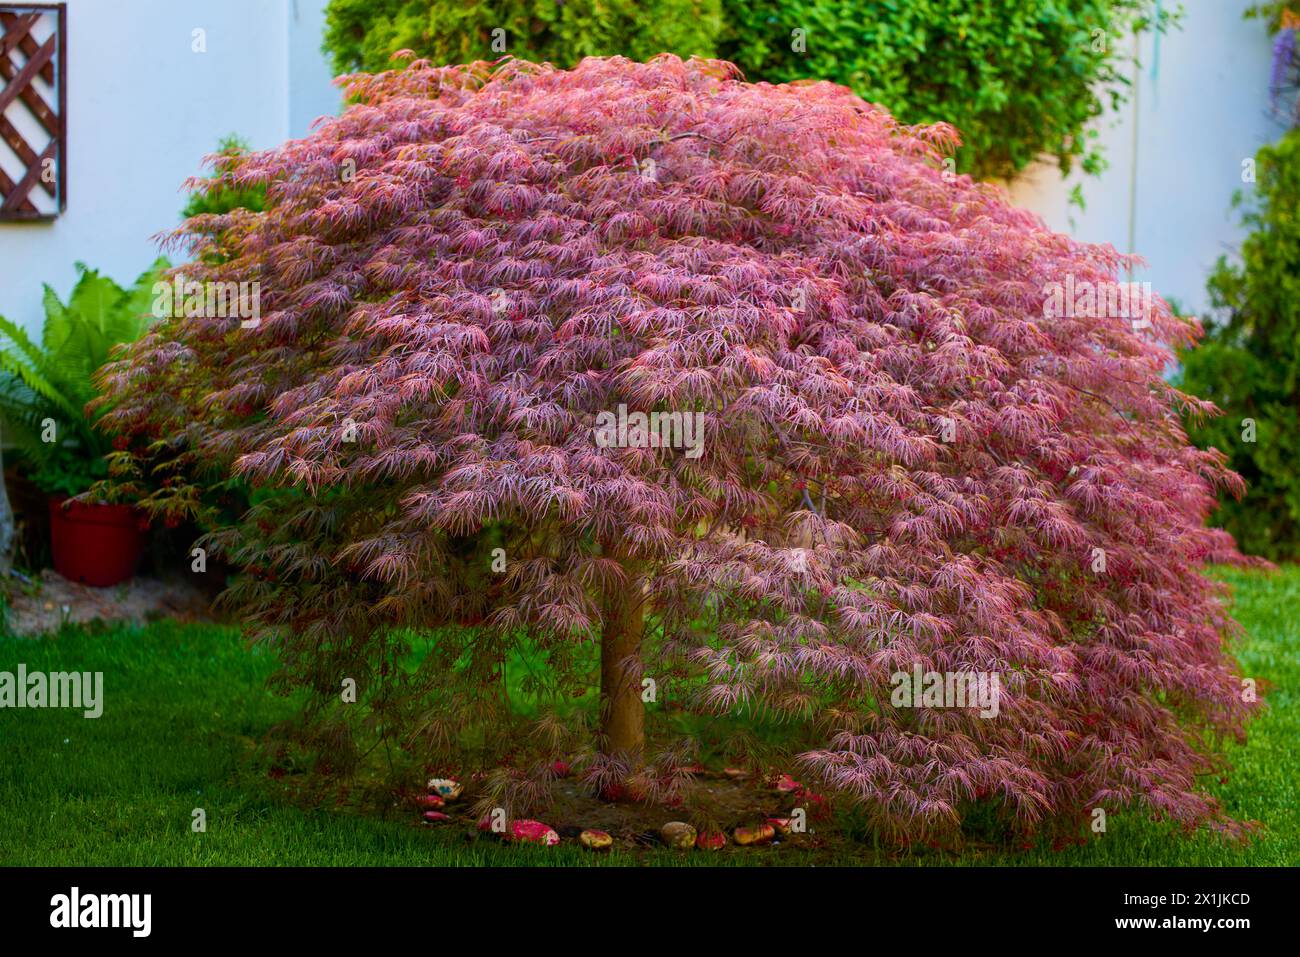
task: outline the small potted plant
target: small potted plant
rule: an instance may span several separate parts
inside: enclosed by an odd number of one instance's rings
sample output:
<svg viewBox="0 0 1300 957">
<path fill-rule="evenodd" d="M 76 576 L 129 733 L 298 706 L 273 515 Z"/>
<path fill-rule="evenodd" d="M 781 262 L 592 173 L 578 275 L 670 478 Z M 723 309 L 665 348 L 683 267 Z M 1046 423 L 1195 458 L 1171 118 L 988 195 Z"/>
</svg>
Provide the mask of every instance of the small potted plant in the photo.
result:
<svg viewBox="0 0 1300 957">
<path fill-rule="evenodd" d="M 113 441 L 94 426 L 100 412 L 87 413 L 86 404 L 99 395 L 93 377 L 117 345 L 137 339 L 149 322 L 152 288 L 167 261 L 159 260 L 128 290 L 79 263 L 79 277 L 66 306 L 47 285 L 44 298 L 45 321 L 39 346 L 16 324 L 0 316 L 0 437 L 14 446 L 29 466 L 31 481 L 49 496 L 52 553 L 55 570 L 66 579 L 103 588 L 130 578 L 135 572 L 145 545 L 143 521 L 131 504 L 79 499 L 107 474 L 106 456 Z"/>
</svg>

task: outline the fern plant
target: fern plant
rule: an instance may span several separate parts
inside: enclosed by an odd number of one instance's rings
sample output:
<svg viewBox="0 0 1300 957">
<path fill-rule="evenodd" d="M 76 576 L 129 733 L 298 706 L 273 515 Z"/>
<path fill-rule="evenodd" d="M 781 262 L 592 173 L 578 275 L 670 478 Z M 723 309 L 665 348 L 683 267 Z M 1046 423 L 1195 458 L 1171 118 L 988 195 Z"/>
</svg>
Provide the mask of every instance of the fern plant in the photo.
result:
<svg viewBox="0 0 1300 957">
<path fill-rule="evenodd" d="M 160 258 L 127 291 L 99 272 L 77 263 L 79 277 L 66 305 L 47 284 L 43 300 L 45 320 L 39 345 L 18 324 L 0 315 L 0 412 L 7 437 L 32 468 L 32 480 L 47 493 L 79 494 L 106 475 L 105 458 L 111 439 L 93 426 L 95 417 L 86 413 L 85 405 L 98 394 L 92 376 L 108 359 L 114 346 L 136 340 L 148 324 L 153 285 L 168 262 Z"/>
</svg>

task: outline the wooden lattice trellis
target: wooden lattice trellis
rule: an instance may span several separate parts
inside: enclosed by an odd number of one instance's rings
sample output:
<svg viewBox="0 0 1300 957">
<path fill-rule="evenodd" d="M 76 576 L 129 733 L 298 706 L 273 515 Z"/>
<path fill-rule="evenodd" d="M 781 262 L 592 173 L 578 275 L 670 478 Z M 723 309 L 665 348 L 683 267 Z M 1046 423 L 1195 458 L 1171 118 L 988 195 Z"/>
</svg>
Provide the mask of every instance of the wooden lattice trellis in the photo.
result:
<svg viewBox="0 0 1300 957">
<path fill-rule="evenodd" d="M 0 220 L 50 219 L 66 208 L 66 4 L 10 4 L 0 3 L 0 139 L 24 171 L 15 178 L 0 164 Z M 25 136 L 18 126 L 29 128 Z"/>
</svg>

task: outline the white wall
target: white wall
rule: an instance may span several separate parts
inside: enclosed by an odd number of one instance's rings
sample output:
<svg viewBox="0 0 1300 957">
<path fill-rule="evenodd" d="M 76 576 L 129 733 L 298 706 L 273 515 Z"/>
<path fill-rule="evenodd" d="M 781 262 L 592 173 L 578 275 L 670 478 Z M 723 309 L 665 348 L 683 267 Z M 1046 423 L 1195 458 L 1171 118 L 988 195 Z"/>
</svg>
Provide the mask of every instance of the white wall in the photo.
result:
<svg viewBox="0 0 1300 957">
<path fill-rule="evenodd" d="M 177 224 L 185 198 L 180 186 L 187 177 L 202 172 L 201 161 L 225 134 L 236 133 L 261 149 L 307 133 L 308 124 L 319 114 L 336 112 L 339 100 L 320 47 L 324 0 L 67 0 L 68 84 L 67 211 L 51 223 L 0 223 L 0 313 L 36 332 L 41 327 L 41 282 L 49 282 L 61 296 L 67 296 L 75 277 L 74 262 L 81 259 L 126 285 L 158 255 L 152 236 Z M 192 50 L 194 29 L 206 30 L 206 54 Z"/>
<path fill-rule="evenodd" d="M 341 99 L 338 89 L 332 85 L 333 74 L 328 57 L 321 50 L 325 26 L 324 10 L 328 0 L 288 0 L 287 10 L 289 37 L 289 76 L 290 98 L 289 137 L 307 136 L 318 117 L 337 115 L 341 109 Z"/>
<path fill-rule="evenodd" d="M 1148 261 L 1149 268 L 1134 273 L 1134 280 L 1151 282 L 1160 294 L 1178 299 L 1184 308 L 1197 314 L 1206 306 L 1205 281 L 1219 255 L 1235 251 L 1242 237 L 1238 212 L 1231 210 L 1233 192 L 1253 188 L 1242 182 L 1242 162 L 1282 133 L 1280 125 L 1267 114 L 1272 41 L 1262 20 L 1244 20 L 1241 13 L 1256 0 L 1184 0 L 1181 26 L 1160 38 L 1157 76 L 1154 40 L 1149 34 L 1141 41 L 1138 92 L 1118 117 L 1113 113 L 1101 118 L 1097 127 L 1110 168 L 1098 178 L 1074 174 L 1064 182 L 1055 166 L 1040 165 L 1027 170 L 1011 187 L 1012 200 L 1041 214 L 1051 227 L 1090 242 L 1109 243 L 1122 252 L 1136 251 Z M 1081 183 L 1086 209 L 1069 205 L 1069 192 L 1076 183 Z M 1135 123 L 1137 128 L 1136 199 L 1132 186 Z M 1132 248 L 1130 244 L 1130 211 L 1135 211 Z"/>
</svg>

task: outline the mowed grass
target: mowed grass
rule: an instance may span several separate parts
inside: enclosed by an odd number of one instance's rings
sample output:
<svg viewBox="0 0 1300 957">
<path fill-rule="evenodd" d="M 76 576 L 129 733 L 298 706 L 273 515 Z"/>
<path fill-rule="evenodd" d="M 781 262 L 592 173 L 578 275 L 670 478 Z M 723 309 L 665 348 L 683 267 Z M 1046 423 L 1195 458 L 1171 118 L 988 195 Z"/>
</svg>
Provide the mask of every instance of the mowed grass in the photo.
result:
<svg viewBox="0 0 1300 957">
<path fill-rule="evenodd" d="M 945 856 L 889 855 L 855 843 L 813 856 L 787 846 L 706 854 L 628 851 L 593 858 L 570 843 L 546 850 L 466 841 L 460 828 L 424 829 L 402 811 L 387 818 L 341 810 L 306 810 L 285 800 L 254 756 L 255 745 L 270 726 L 294 713 L 294 702 L 268 694 L 264 683 L 273 666 L 266 652 L 245 649 L 234 629 L 163 621 L 142 628 L 70 629 L 38 640 L 0 637 L 0 670 L 104 672 L 104 714 L 90 721 L 78 711 L 0 709 L 0 865 L 443 865 L 717 865 L 816 864 L 1037 865 L 1293 865 L 1300 862 L 1300 709 L 1295 698 L 1300 684 L 1300 566 L 1270 574 L 1217 570 L 1234 588 L 1234 612 L 1250 636 L 1236 651 L 1245 673 L 1267 687 L 1268 710 L 1250 727 L 1248 745 L 1231 748 L 1232 774 L 1212 787 L 1235 818 L 1261 822 L 1260 834 L 1245 847 L 1226 843 L 1210 832 L 1185 838 L 1136 814 L 1111 814 L 1107 833 L 1079 847 Z M 192 811 L 206 811 L 207 832 L 192 832 Z"/>
</svg>

